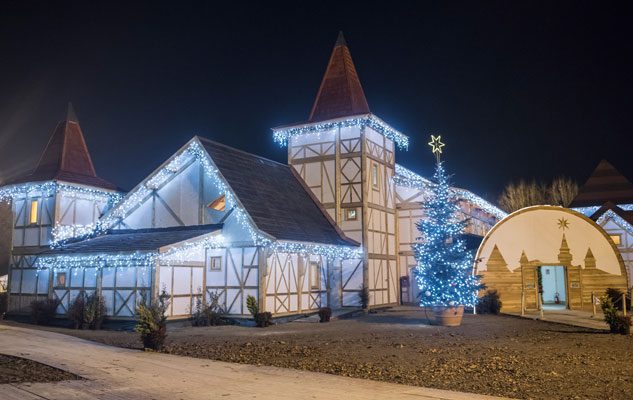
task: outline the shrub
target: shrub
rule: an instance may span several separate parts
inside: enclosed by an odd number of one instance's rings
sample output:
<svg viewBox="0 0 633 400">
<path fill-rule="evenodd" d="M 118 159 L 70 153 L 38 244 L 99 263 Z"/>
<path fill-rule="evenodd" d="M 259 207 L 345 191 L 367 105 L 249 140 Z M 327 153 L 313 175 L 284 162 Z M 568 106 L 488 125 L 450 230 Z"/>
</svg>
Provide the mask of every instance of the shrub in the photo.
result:
<svg viewBox="0 0 633 400">
<path fill-rule="evenodd" d="M 60 301 L 56 299 L 51 299 L 47 298 L 42 300 L 35 300 L 31 302 L 31 317 L 34 323 L 41 325 L 46 325 L 50 324 L 56 315 L 56 311 L 60 303 Z"/>
<path fill-rule="evenodd" d="M 84 329 L 84 317 L 86 305 L 85 303 L 84 292 L 78 294 L 68 310 L 67 317 L 71 322 L 74 329 Z"/>
<path fill-rule="evenodd" d="M 327 307 L 324 307 L 319 309 L 319 313 L 320 321 L 321 323 L 325 322 L 329 322 L 331 318 L 332 312 L 331 308 Z"/>
<path fill-rule="evenodd" d="M 255 322 L 257 327 L 267 327 L 271 325 L 272 325 L 272 314 L 269 312 L 258 312 L 255 316 Z"/>
<path fill-rule="evenodd" d="M 365 286 L 360 287 L 359 295 L 359 299 L 361 306 L 363 309 L 367 309 L 369 305 L 370 297 L 369 289 Z"/>
<path fill-rule="evenodd" d="M 102 295 L 95 292 L 87 298 L 84 316 L 84 323 L 89 329 L 96 330 L 100 330 L 106 314 L 106 310 L 105 301 Z"/>
<path fill-rule="evenodd" d="M 192 326 L 211 326 L 224 325 L 228 324 L 228 320 L 225 317 L 226 311 L 220 304 L 220 296 L 217 292 L 210 294 L 209 303 L 205 306 L 200 295 L 196 300 L 196 304 L 195 311 L 192 315 Z"/>
<path fill-rule="evenodd" d="M 618 310 L 615 306 L 612 299 L 607 294 L 600 299 L 605 321 L 609 326 L 611 333 L 617 333 L 621 334 L 626 335 L 630 334 L 631 326 L 631 320 L 630 316 L 626 316 L 618 312 Z"/>
<path fill-rule="evenodd" d="M 6 312 L 8 307 L 8 292 L 0 292 L 0 318 L 1 320 L 3 316 Z"/>
<path fill-rule="evenodd" d="M 253 296 L 248 294 L 247 299 L 247 308 L 251 314 L 255 317 L 258 312 L 259 312 L 259 308 L 257 303 L 257 299 Z"/>
<path fill-rule="evenodd" d="M 618 310 L 623 311 L 623 304 L 622 299 L 623 293 L 621 290 L 614 288 L 608 288 L 606 291 L 606 296 L 610 298 L 614 305 Z M 631 303 L 627 296 L 626 306 L 628 311 L 632 310 L 631 309 Z"/>
<path fill-rule="evenodd" d="M 251 295 L 247 295 L 247 308 L 254 318 L 257 327 L 267 327 L 272 325 L 272 314 L 269 312 L 259 312 L 259 308 L 258 306 L 257 299 Z"/>
<path fill-rule="evenodd" d="M 143 344 L 144 348 L 159 351 L 162 349 L 167 335 L 166 330 L 166 324 L 167 318 L 165 314 L 169 305 L 168 299 L 169 295 L 163 290 L 159 296 L 157 301 L 147 305 L 145 300 L 145 294 L 136 306 L 137 323 L 134 330 L 141 335 L 141 340 Z"/>
<path fill-rule="evenodd" d="M 498 315 L 501 309 L 502 305 L 499 294 L 498 294 L 497 290 L 488 290 L 479 300 L 479 304 L 477 309 L 480 314 L 491 314 Z"/>
</svg>

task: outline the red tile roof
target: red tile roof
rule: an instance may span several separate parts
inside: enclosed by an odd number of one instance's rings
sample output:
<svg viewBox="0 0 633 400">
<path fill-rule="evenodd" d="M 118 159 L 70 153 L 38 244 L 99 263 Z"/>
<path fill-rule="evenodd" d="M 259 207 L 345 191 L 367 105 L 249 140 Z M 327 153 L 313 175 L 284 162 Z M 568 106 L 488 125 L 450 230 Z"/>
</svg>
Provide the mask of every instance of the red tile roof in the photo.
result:
<svg viewBox="0 0 633 400">
<path fill-rule="evenodd" d="M 35 169 L 32 173 L 6 183 L 7 184 L 56 180 L 115 190 L 117 186 L 97 176 L 78 120 L 71 105 L 69 104 L 67 115 L 63 121 L 59 122 L 50 139 Z"/>
<path fill-rule="evenodd" d="M 369 107 L 349 50 L 341 31 L 339 35 L 333 50 L 326 70 L 309 117 L 309 122 L 315 122 L 347 116 L 370 113 Z"/>
<path fill-rule="evenodd" d="M 580 189 L 578 194 L 571 203 L 569 207 L 600 206 L 610 201 L 616 204 L 626 204 L 633 203 L 633 184 L 625 177 L 611 164 L 605 160 L 601 160 L 600 162 L 586 182 Z"/>
</svg>

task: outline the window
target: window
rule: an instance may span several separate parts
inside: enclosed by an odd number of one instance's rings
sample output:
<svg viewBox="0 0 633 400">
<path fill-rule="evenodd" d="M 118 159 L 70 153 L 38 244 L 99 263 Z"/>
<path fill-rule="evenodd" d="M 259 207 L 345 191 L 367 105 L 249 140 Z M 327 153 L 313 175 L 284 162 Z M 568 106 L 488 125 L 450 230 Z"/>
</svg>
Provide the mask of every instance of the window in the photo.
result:
<svg viewBox="0 0 633 400">
<path fill-rule="evenodd" d="M 31 224 L 36 224 L 38 221 L 38 200 L 32 200 L 31 202 L 31 206 L 29 222 Z"/>
<path fill-rule="evenodd" d="M 379 186 L 378 177 L 378 165 L 374 163 L 372 165 L 372 185 L 377 188 Z"/>
<path fill-rule="evenodd" d="M 320 272 L 319 263 L 314 261 L 310 261 L 310 283 L 311 289 L 319 289 L 320 287 Z"/>
<path fill-rule="evenodd" d="M 66 285 L 66 272 L 56 272 L 55 277 L 55 286 L 58 287 L 65 287 Z"/>
<path fill-rule="evenodd" d="M 355 208 L 347 208 L 349 209 L 345 209 L 345 219 L 346 221 L 357 220 L 357 209 Z"/>
<path fill-rule="evenodd" d="M 615 235 L 610 235 L 610 237 L 613 241 L 615 245 L 621 245 L 621 235 L 619 234 L 613 234 Z"/>
<path fill-rule="evenodd" d="M 222 267 L 222 257 L 220 256 L 212 256 L 210 259 L 209 267 L 209 271 L 221 271 Z"/>
<path fill-rule="evenodd" d="M 225 195 L 223 195 L 218 198 L 210 203 L 207 207 L 217 211 L 221 211 L 221 212 L 225 211 L 226 204 Z"/>
</svg>

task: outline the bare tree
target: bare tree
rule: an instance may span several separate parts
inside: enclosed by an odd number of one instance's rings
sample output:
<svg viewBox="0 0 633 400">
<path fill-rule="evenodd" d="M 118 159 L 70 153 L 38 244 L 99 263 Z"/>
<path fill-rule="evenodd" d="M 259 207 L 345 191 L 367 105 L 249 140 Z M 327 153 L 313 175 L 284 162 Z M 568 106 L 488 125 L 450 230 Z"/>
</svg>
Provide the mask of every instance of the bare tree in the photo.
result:
<svg viewBox="0 0 633 400">
<path fill-rule="evenodd" d="M 511 182 L 505 187 L 498 201 L 501 207 L 508 212 L 513 212 L 525 207 L 539 204 L 543 204 L 547 202 L 547 191 L 546 186 L 535 181 L 527 182 L 522 180 L 517 183 Z"/>
<path fill-rule="evenodd" d="M 578 191 L 578 187 L 577 183 L 570 179 L 565 177 L 557 177 L 548 185 L 538 182 L 534 180 L 529 182 L 522 180 L 516 183 L 512 182 L 506 186 L 498 200 L 499 205 L 507 212 L 513 212 L 525 207 L 544 204 L 548 204 L 564 206 L 568 206 L 576 195 Z"/>
<path fill-rule="evenodd" d="M 577 183 L 571 179 L 563 176 L 559 176 L 553 180 L 549 188 L 549 200 L 551 204 L 560 206 L 567 207 L 577 195 L 579 188 Z"/>
</svg>

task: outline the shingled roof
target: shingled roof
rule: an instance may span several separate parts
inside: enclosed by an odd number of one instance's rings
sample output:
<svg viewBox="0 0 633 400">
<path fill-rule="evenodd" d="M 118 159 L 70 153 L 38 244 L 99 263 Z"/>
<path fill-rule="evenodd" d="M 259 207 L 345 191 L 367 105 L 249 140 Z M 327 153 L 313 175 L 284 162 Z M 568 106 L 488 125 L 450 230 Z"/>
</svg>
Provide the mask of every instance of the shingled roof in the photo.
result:
<svg viewBox="0 0 633 400">
<path fill-rule="evenodd" d="M 311 196 L 309 189 L 304 187 L 289 166 L 224 145 L 204 138 L 198 138 L 235 194 L 259 229 L 280 240 L 300 241 L 334 245 L 358 246 L 359 244 L 345 236 L 326 215 L 326 213 Z"/>
<path fill-rule="evenodd" d="M 97 176 L 79 123 L 71 104 L 69 104 L 66 117 L 63 121 L 59 122 L 50 139 L 34 171 L 28 174 L 5 183 L 10 184 L 56 180 L 113 190 L 117 189 L 115 185 Z"/>
<path fill-rule="evenodd" d="M 309 117 L 309 122 L 315 122 L 342 117 L 370 113 L 367 101 L 343 34 L 340 32 L 336 42 Z"/>
<path fill-rule="evenodd" d="M 141 251 L 156 251 L 162 247 L 187 240 L 217 231 L 222 229 L 222 224 L 210 224 L 208 225 L 146 229 L 126 230 L 112 230 L 105 234 L 94 238 L 68 244 L 59 248 L 45 251 L 41 255 L 54 255 L 77 254 L 100 253 L 130 252 Z"/>
<path fill-rule="evenodd" d="M 586 182 L 580 189 L 578 194 L 571 203 L 569 207 L 600 206 L 610 201 L 616 204 L 626 204 L 633 203 L 633 184 L 625 177 L 611 164 L 607 161 L 602 159 Z"/>
</svg>

